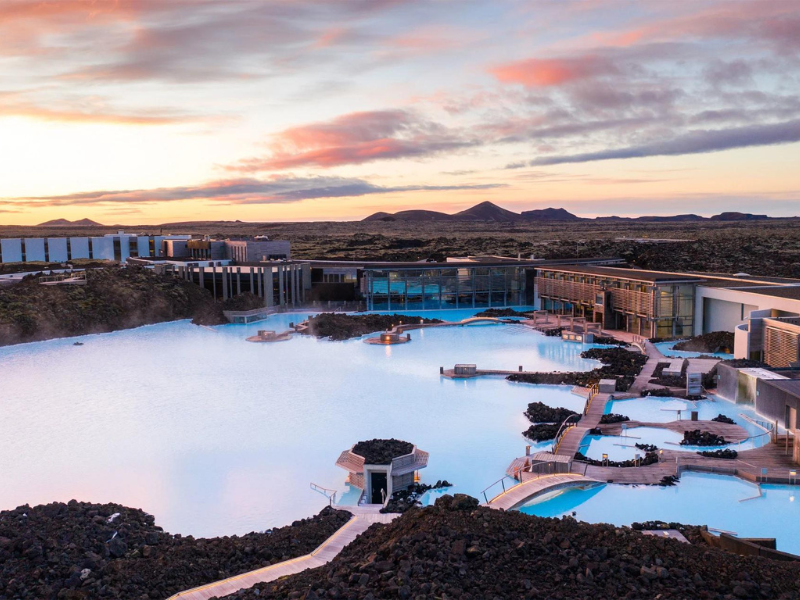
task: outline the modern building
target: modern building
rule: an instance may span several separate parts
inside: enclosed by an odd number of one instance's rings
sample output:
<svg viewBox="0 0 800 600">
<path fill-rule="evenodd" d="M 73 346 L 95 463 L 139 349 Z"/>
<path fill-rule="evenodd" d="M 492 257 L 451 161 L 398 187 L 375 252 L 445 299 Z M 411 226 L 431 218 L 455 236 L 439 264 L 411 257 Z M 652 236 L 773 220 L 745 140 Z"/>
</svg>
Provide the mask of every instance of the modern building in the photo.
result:
<svg viewBox="0 0 800 600">
<path fill-rule="evenodd" d="M 589 265 L 557 265 L 538 267 L 536 282 L 537 301 L 542 309 L 582 316 L 591 321 L 602 323 L 604 328 L 626 330 L 643 336 L 665 338 L 697 335 L 714 331 L 730 331 L 736 334 L 735 354 L 737 358 L 765 359 L 765 322 L 769 318 L 772 340 L 796 338 L 794 318 L 800 315 L 800 280 L 710 273 L 679 273 Z M 777 360 L 776 347 L 784 347 L 784 343 L 775 343 L 769 354 Z"/>
<path fill-rule="evenodd" d="M 697 284 L 704 280 L 682 274 L 667 273 L 621 268 L 576 265 L 571 266 L 541 267 L 537 269 L 536 290 L 542 309 L 560 312 L 569 311 L 592 322 L 602 323 L 604 328 L 622 330 L 648 337 L 670 338 L 693 335 L 695 323 L 695 300 Z"/>
<path fill-rule="evenodd" d="M 209 260 L 231 260 L 240 263 L 250 263 L 292 259 L 290 241 L 280 240 L 270 240 L 265 236 L 257 236 L 251 239 L 238 239 L 212 240 L 207 237 L 200 239 L 176 240 L 165 243 L 164 257 L 174 259 Z"/>
<path fill-rule="evenodd" d="M 165 257 L 163 242 L 173 240 L 189 240 L 191 235 L 150 235 L 128 234 L 121 231 L 114 234 L 107 234 L 103 236 L 79 237 L 17 238 L 0 238 L 0 263 L 26 263 L 39 262 L 62 263 L 79 259 L 106 260 L 124 262 L 130 257 Z"/>
<path fill-rule="evenodd" d="M 564 264 L 569 261 L 537 261 L 495 257 L 470 257 L 446 262 L 364 262 L 338 261 L 306 261 L 311 270 L 311 294 L 313 299 L 327 299 L 344 301 L 363 299 L 367 310 L 417 310 L 459 308 L 474 308 L 533 305 L 536 298 L 534 281 L 536 270 L 544 265 Z M 597 258 L 582 260 L 582 264 L 620 264 L 622 259 Z"/>
</svg>

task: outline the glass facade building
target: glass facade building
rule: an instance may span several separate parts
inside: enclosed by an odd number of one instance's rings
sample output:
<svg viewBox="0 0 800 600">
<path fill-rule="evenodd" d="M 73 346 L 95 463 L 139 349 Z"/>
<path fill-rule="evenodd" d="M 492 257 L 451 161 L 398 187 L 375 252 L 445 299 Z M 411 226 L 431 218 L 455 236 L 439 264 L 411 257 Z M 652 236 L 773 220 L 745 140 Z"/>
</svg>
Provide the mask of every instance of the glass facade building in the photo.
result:
<svg viewBox="0 0 800 600">
<path fill-rule="evenodd" d="M 687 278 L 676 274 L 598 267 L 565 267 L 539 270 L 536 283 L 542 309 L 554 311 L 566 311 L 603 324 L 603 328 L 623 330 L 647 337 L 669 338 L 693 336 L 694 332 L 694 321 L 696 286 L 704 280 Z"/>
<path fill-rule="evenodd" d="M 361 282 L 361 291 L 367 302 L 367 310 L 411 310 L 498 307 L 531 304 L 533 297 L 532 283 L 528 286 L 525 279 L 532 278 L 532 269 L 519 266 L 495 265 L 489 266 L 479 263 L 449 267 L 439 264 L 434 267 L 426 267 L 422 263 L 409 268 L 369 268 L 364 270 Z"/>
</svg>

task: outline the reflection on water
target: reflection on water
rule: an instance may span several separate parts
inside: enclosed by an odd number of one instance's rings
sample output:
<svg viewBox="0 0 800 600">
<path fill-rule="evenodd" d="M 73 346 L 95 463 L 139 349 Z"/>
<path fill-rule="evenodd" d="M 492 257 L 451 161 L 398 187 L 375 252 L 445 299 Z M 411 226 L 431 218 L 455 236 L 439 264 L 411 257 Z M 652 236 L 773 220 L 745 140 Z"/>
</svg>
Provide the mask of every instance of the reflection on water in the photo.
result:
<svg viewBox="0 0 800 600">
<path fill-rule="evenodd" d="M 329 342 L 299 336 L 278 344 L 252 344 L 244 340 L 259 329 L 283 330 L 306 314 L 282 314 L 252 325 L 231 325 L 210 329 L 179 322 L 81 338 L 85 346 L 73 346 L 74 338 L 0 348 L 0 509 L 73 498 L 96 502 L 116 502 L 145 509 L 167 530 L 200 536 L 241 533 L 283 525 L 318 511 L 328 500 L 309 489 L 309 482 L 343 491 L 346 473 L 333 465 L 340 452 L 359 440 L 381 437 L 406 438 L 430 453 L 429 467 L 422 472 L 423 483 L 446 479 L 456 484 L 452 491 L 476 495 L 501 475 L 513 457 L 524 454 L 525 439 L 520 434 L 529 424 L 521 412 L 533 400 L 580 410 L 585 401 L 564 387 L 512 384 L 499 377 L 457 382 L 440 378 L 439 367 L 467 361 L 489 369 L 589 370 L 598 363 L 580 358 L 581 344 L 566 344 L 521 327 L 504 325 L 431 329 L 388 351 L 359 341 Z M 457 320 L 476 311 L 458 311 Z M 452 317 L 439 311 L 425 315 Z"/>
</svg>

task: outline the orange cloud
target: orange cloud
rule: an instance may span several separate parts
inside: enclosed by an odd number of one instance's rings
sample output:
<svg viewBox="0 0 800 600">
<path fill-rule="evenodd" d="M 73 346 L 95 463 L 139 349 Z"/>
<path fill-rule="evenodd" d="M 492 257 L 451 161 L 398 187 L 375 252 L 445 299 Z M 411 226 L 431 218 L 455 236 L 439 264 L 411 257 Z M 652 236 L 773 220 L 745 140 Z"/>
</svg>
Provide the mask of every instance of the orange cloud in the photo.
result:
<svg viewBox="0 0 800 600">
<path fill-rule="evenodd" d="M 348 164 L 357 164 L 380 159 L 391 159 L 426 156 L 447 150 L 473 145 L 472 141 L 460 138 L 457 134 L 435 123 L 423 120 L 408 111 L 398 110 L 369 111 L 346 114 L 327 122 L 316 123 L 288 129 L 275 135 L 273 139 L 271 156 L 247 159 L 229 167 L 229 170 L 248 172 L 278 170 L 308 166 L 328 168 Z"/>
<path fill-rule="evenodd" d="M 572 58 L 530 59 L 513 62 L 494 67 L 490 71 L 501 83 L 521 84 L 527 87 L 546 87 L 560 85 L 574 81 L 587 79 L 598 76 L 618 73 L 617 67 L 608 59 L 597 56 L 584 56 Z"/>
</svg>

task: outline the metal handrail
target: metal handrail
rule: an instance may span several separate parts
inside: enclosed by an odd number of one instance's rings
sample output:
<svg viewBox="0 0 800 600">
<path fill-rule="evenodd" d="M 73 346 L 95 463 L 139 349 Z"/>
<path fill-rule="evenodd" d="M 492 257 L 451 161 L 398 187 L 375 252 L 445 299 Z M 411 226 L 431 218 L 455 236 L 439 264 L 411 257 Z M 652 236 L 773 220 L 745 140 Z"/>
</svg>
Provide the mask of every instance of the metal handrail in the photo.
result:
<svg viewBox="0 0 800 600">
<path fill-rule="evenodd" d="M 558 447 L 564 434 L 569 428 L 574 427 L 577 423 L 568 424 L 568 421 L 576 417 L 580 420 L 581 416 L 576 414 L 574 414 L 567 417 L 562 423 L 554 439 L 553 450 L 552 449 L 553 454 L 557 454 Z"/>
<path fill-rule="evenodd" d="M 500 479 L 496 481 L 488 486 L 481 492 L 484 496 L 486 502 L 488 505 L 489 501 L 486 492 L 490 489 L 495 486 L 499 483 L 501 484 L 503 489 L 503 494 L 507 491 L 505 487 L 504 481 L 507 477 L 505 476 Z M 511 489 L 517 485 L 521 484 L 515 484 Z"/>
<path fill-rule="evenodd" d="M 337 491 L 327 488 L 322 487 L 312 482 L 310 484 L 310 489 L 319 493 L 329 499 L 329 504 L 331 507 L 335 500 Z"/>
</svg>

